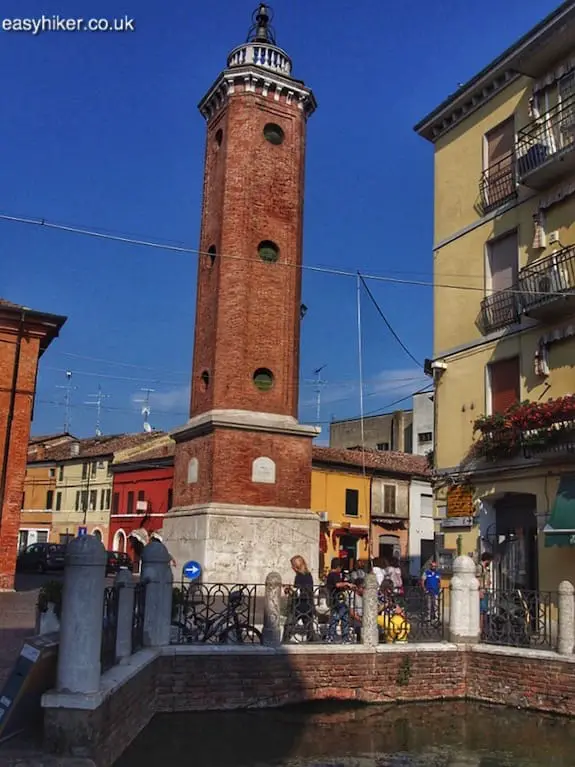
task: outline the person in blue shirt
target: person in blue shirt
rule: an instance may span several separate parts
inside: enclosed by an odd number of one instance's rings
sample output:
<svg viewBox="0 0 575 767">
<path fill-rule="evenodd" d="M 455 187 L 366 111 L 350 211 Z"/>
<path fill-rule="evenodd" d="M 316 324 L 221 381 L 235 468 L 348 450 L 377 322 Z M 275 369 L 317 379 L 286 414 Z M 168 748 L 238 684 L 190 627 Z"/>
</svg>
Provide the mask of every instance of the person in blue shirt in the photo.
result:
<svg viewBox="0 0 575 767">
<path fill-rule="evenodd" d="M 437 569 L 437 565 L 433 560 L 424 571 L 421 578 L 421 584 L 427 598 L 428 612 L 428 618 L 432 621 L 437 620 L 438 616 L 438 606 L 441 589 L 441 576 Z"/>
</svg>

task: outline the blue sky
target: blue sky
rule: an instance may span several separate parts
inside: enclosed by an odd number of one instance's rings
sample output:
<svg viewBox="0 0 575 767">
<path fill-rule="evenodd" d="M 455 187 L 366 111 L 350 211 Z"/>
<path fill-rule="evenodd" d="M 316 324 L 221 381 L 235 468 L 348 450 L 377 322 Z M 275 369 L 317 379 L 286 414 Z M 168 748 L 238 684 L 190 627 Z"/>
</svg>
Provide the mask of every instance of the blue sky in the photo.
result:
<svg viewBox="0 0 575 767">
<path fill-rule="evenodd" d="M 2 91 L 0 212 L 192 247 L 198 246 L 205 125 L 195 106 L 225 64 L 227 52 L 245 39 L 256 0 L 222 0 L 218 3 L 147 0 L 58 0 L 3 0 L 0 17 L 78 16 L 115 18 L 126 14 L 135 19 L 135 33 L 44 33 L 37 36 L 0 31 L 0 70 L 4 73 Z M 555 7 L 556 0 L 485 0 L 480 4 L 449 0 L 384 3 L 374 0 L 274 0 L 276 40 L 293 58 L 295 75 L 313 88 L 320 105 L 308 125 L 304 263 L 423 282 L 432 280 L 432 147 L 411 130 L 418 120 Z M 0 296 L 69 318 L 61 335 L 42 358 L 33 432 L 59 431 L 63 425 L 62 389 L 66 370 L 73 371 L 72 431 L 83 436 L 94 432 L 95 409 L 86 404 L 101 386 L 106 398 L 102 425 L 105 433 L 140 430 L 139 389 L 153 387 L 151 423 L 165 429 L 185 421 L 193 337 L 196 261 L 195 256 L 123 244 L 0 220 Z M 301 419 L 315 420 L 313 370 L 324 364 L 321 421 L 350 417 L 360 412 L 355 279 L 309 272 L 304 275 L 303 300 L 309 309 L 302 326 Z M 394 340 L 364 293 L 362 299 L 365 411 L 381 409 L 427 384 L 422 372 Z M 421 361 L 432 352 L 432 290 L 424 286 L 370 281 L 370 290 L 415 358 Z"/>
</svg>

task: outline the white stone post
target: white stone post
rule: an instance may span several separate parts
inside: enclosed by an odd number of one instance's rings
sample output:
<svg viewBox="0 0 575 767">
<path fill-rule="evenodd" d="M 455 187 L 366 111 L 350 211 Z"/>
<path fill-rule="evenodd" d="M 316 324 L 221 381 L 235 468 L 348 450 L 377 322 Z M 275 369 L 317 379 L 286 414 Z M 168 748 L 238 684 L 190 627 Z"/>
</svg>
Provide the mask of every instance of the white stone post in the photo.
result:
<svg viewBox="0 0 575 767">
<path fill-rule="evenodd" d="M 142 554 L 141 582 L 146 585 L 143 637 L 143 643 L 145 647 L 157 647 L 170 644 L 173 580 L 171 566 L 171 556 L 163 543 L 155 539 L 144 547 Z"/>
<path fill-rule="evenodd" d="M 118 610 L 117 623 L 116 656 L 119 663 L 132 654 L 132 639 L 133 619 L 135 596 L 135 583 L 132 573 L 126 569 L 121 569 L 118 573 L 115 579 L 115 586 L 118 590 Z"/>
<path fill-rule="evenodd" d="M 102 638 L 106 551 L 100 540 L 93 535 L 74 538 L 67 546 L 65 561 L 65 569 L 61 616 L 60 639 L 57 674 L 57 689 L 61 692 L 89 694 L 98 692 L 100 683 L 101 667 L 100 655 Z"/>
<path fill-rule="evenodd" d="M 450 641 L 457 643 L 475 643 L 479 641 L 480 633 L 479 584 L 475 574 L 476 566 L 472 558 L 464 555 L 456 558 L 453 565 L 453 573 L 450 589 Z"/>
<path fill-rule="evenodd" d="M 278 646 L 281 642 L 281 601 L 282 579 L 280 574 L 276 572 L 272 572 L 266 577 L 265 586 L 264 609 L 263 632 L 263 641 L 264 645 L 273 646 Z"/>
<path fill-rule="evenodd" d="M 568 581 L 563 581 L 559 584 L 558 591 L 558 652 L 563 655 L 572 655 L 575 643 L 575 601 L 574 596 L 575 590 L 573 585 Z"/>
<path fill-rule="evenodd" d="M 363 595 L 362 600 L 362 621 L 361 638 L 362 644 L 371 647 L 376 647 L 379 643 L 379 629 L 377 621 L 378 615 L 378 587 L 376 575 L 370 572 L 365 578 Z"/>
</svg>

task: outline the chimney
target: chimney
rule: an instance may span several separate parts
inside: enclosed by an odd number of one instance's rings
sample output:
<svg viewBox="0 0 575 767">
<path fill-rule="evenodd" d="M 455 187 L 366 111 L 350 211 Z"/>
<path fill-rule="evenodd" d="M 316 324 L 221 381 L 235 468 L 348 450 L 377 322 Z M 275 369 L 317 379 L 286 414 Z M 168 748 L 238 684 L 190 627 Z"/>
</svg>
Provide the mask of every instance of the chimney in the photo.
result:
<svg viewBox="0 0 575 767">
<path fill-rule="evenodd" d="M 80 451 L 80 447 L 79 443 L 75 442 L 71 444 L 70 449 L 70 455 L 73 457 L 78 456 Z"/>
<path fill-rule="evenodd" d="M 44 460 L 46 453 L 45 443 L 40 443 L 36 445 L 34 453 L 34 459 L 38 461 L 40 461 Z"/>
</svg>

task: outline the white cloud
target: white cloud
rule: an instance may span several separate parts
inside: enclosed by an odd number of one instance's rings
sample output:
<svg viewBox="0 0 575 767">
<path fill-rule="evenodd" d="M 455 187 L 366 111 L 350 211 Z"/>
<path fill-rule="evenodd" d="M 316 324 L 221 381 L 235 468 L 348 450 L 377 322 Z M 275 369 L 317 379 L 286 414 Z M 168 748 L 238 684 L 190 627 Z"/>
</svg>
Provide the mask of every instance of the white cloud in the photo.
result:
<svg viewBox="0 0 575 767">
<path fill-rule="evenodd" d="M 376 408 L 386 401 L 393 401 L 425 387 L 430 380 L 420 368 L 413 368 L 386 370 L 382 371 L 374 377 L 364 380 L 363 390 L 365 411 Z M 321 405 L 352 403 L 356 402 L 359 408 L 359 380 L 327 382 L 322 388 L 321 395 Z M 302 389 L 301 404 L 303 408 L 315 407 L 316 399 L 313 383 L 305 385 Z"/>
<path fill-rule="evenodd" d="M 190 386 L 186 385 L 169 389 L 165 391 L 157 391 L 150 393 L 150 407 L 153 415 L 154 411 L 181 413 L 185 414 L 188 412 L 190 399 Z M 145 394 L 142 392 L 136 392 L 131 397 L 131 402 L 140 409 L 143 405 L 143 401 Z"/>
</svg>

